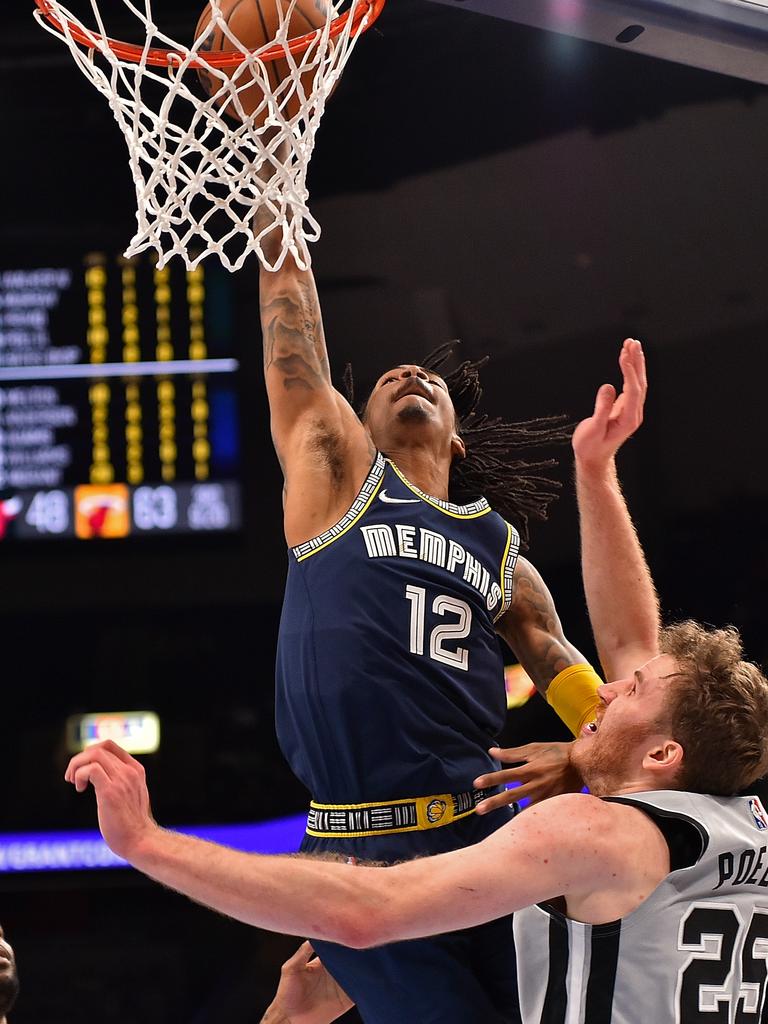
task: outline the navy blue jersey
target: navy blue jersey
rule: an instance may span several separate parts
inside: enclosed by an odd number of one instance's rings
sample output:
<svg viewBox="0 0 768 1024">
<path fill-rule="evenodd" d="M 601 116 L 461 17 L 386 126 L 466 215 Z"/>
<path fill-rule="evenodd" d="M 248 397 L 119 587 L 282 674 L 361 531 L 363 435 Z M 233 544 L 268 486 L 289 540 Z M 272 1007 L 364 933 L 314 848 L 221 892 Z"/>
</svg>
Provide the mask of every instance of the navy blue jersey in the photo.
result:
<svg viewBox="0 0 768 1024">
<path fill-rule="evenodd" d="M 520 537 L 483 499 L 462 507 L 423 494 L 379 453 L 355 501 L 340 522 L 320 536 L 292 549 L 279 637 L 277 665 L 277 727 L 280 744 L 295 773 L 319 803 L 360 803 L 470 790 L 474 777 L 498 767 L 487 753 L 503 725 L 506 707 L 502 655 L 493 624 L 509 608 Z"/>
</svg>

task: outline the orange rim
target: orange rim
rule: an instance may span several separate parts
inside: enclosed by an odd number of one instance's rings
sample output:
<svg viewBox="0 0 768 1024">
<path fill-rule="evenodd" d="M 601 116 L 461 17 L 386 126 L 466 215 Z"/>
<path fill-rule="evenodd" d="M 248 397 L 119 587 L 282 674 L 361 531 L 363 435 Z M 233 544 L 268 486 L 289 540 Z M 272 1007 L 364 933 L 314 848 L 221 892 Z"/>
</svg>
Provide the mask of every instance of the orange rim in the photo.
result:
<svg viewBox="0 0 768 1024">
<path fill-rule="evenodd" d="M 145 58 L 145 50 L 142 46 L 120 42 L 93 32 L 85 31 L 68 19 L 61 19 L 55 12 L 50 0 L 34 0 L 44 18 L 63 36 L 67 35 L 63 26 L 66 22 L 72 38 L 90 50 L 97 49 L 99 43 L 104 42 L 111 51 L 122 60 L 140 64 Z M 243 52 L 230 50 L 207 54 L 204 61 L 193 58 L 188 66 L 194 68 L 214 67 L 219 68 L 236 66 L 243 63 L 247 58 Z M 381 13 L 386 0 L 360 0 L 355 11 L 350 31 L 354 33 L 365 18 L 369 19 L 365 30 L 371 27 Z M 155 66 L 171 66 L 187 60 L 189 51 L 155 48 L 150 48 L 146 53 L 146 63 Z M 321 28 L 287 41 L 287 50 L 293 54 L 303 53 L 317 37 Z M 330 38 L 335 38 L 344 31 L 352 13 L 351 9 L 331 22 L 329 33 Z M 285 58 L 285 48 L 278 43 L 261 52 L 256 50 L 261 60 L 269 61 Z"/>
</svg>

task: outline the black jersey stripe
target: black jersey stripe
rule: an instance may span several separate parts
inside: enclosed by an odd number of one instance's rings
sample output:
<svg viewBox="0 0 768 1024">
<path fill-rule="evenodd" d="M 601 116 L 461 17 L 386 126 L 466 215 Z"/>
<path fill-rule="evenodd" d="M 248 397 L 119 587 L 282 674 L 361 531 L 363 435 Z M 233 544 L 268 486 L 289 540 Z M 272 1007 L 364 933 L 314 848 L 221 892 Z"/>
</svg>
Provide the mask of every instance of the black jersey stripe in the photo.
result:
<svg viewBox="0 0 768 1024">
<path fill-rule="evenodd" d="M 546 992 L 539 1024 L 565 1024 L 567 1005 L 567 974 L 569 958 L 569 945 L 567 925 L 564 920 L 551 917 L 549 924 L 549 972 Z"/>
<path fill-rule="evenodd" d="M 508 954 L 509 971 L 515 982 L 510 998 L 510 1003 L 506 1008 L 506 1012 L 504 1016 L 505 1024 L 524 1024 L 521 1012 L 519 992 L 518 957 L 517 944 L 511 918 L 510 919 L 509 935 L 510 939 Z"/>
<path fill-rule="evenodd" d="M 609 925 L 593 927 L 591 938 L 591 948 L 590 971 L 587 987 L 585 1007 L 585 1020 L 591 1024 L 610 1024 L 612 1017 L 613 999 L 618 965 L 621 930 L 621 922 L 616 922 Z"/>
</svg>

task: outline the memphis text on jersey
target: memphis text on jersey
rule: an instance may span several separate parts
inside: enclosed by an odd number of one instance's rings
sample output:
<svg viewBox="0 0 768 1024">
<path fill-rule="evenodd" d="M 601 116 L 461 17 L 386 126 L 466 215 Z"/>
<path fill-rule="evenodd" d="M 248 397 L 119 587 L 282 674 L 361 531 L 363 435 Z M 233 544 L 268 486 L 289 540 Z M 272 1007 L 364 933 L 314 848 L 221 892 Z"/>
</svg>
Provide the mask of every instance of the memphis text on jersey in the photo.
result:
<svg viewBox="0 0 768 1024">
<path fill-rule="evenodd" d="M 360 527 L 369 558 L 394 557 L 413 559 L 436 566 L 460 577 L 481 595 L 490 613 L 502 598 L 502 590 L 498 582 L 492 580 L 488 569 L 460 543 L 432 530 L 411 525 L 396 524 L 392 526 L 385 524 L 374 524 Z"/>
</svg>

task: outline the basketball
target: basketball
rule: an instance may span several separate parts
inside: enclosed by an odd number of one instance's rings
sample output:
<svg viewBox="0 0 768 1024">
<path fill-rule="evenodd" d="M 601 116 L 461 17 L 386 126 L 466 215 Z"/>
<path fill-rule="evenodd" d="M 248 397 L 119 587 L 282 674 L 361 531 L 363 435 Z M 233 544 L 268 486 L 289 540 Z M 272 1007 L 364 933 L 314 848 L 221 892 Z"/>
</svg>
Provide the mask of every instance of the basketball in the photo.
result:
<svg viewBox="0 0 768 1024">
<path fill-rule="evenodd" d="M 290 0 L 220 0 L 220 10 L 231 32 L 247 50 L 257 50 L 275 39 L 281 23 L 291 6 Z M 288 38 L 293 39 L 325 26 L 327 8 L 323 0 L 297 0 L 288 20 Z M 257 110 L 264 97 L 264 90 L 254 75 L 246 71 L 237 77 L 240 101 L 246 114 L 251 115 Z M 216 26 L 201 47 L 202 55 L 236 49 L 221 27 Z M 285 59 L 264 62 L 273 93 L 290 74 L 290 67 Z M 199 70 L 197 76 L 208 95 L 215 93 L 223 83 L 207 70 Z M 207 30 L 212 18 L 212 7 L 208 2 L 199 20 L 195 32 L 195 41 Z M 293 93 L 281 107 L 286 118 L 293 118 L 299 111 L 301 100 Z M 222 95 L 221 104 L 224 114 L 239 121 L 239 115 L 228 95 Z M 303 88 L 308 93 L 312 90 L 313 70 L 308 70 L 301 78 Z M 267 115 L 266 109 L 256 117 L 256 126 L 262 125 Z M 237 68 L 222 69 L 231 79 L 236 74 Z"/>
</svg>

